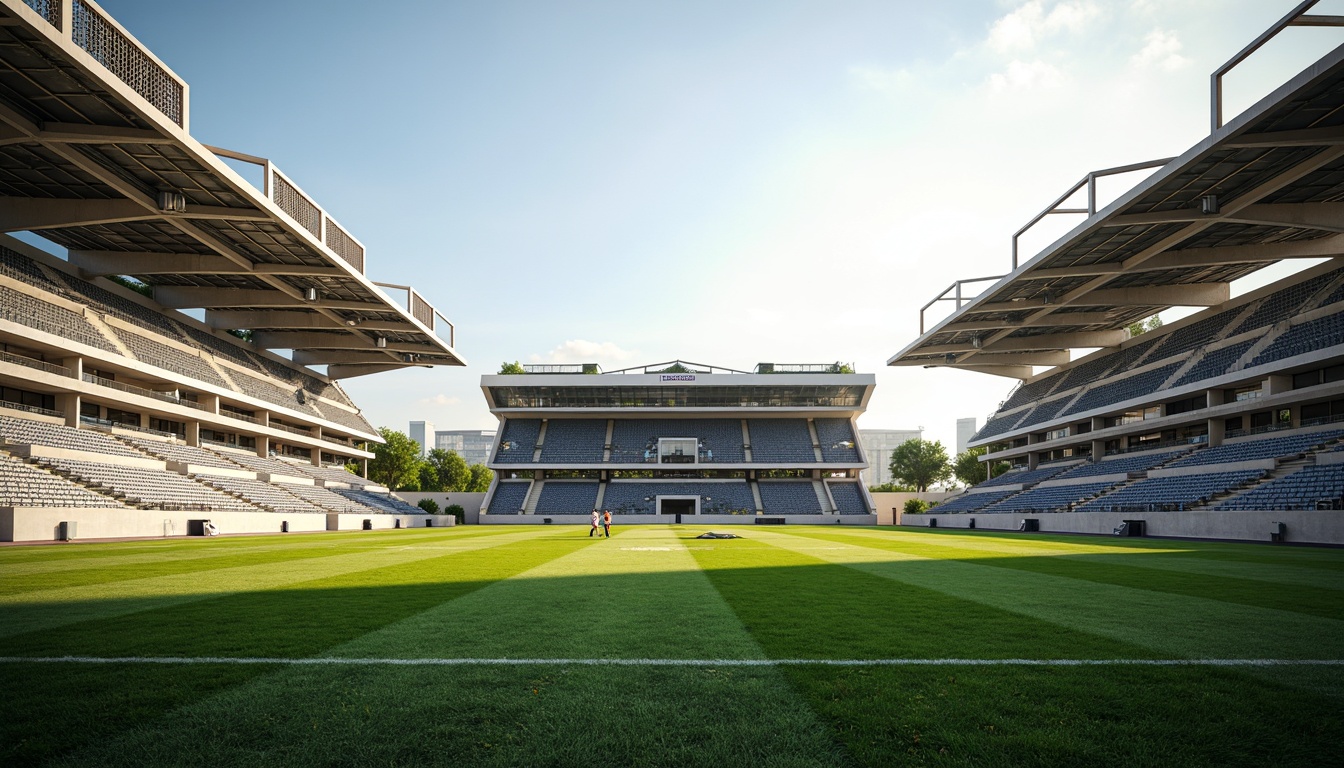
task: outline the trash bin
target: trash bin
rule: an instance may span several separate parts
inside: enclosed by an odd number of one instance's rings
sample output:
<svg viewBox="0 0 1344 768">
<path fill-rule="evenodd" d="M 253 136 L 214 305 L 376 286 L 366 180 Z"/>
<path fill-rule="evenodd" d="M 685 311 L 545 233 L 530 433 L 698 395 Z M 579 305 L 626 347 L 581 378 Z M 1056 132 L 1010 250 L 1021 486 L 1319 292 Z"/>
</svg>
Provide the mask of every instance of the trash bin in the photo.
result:
<svg viewBox="0 0 1344 768">
<path fill-rule="evenodd" d="M 933 528 L 938 527 L 938 521 L 936 518 L 930 517 L 928 521 L 928 527 Z"/>
<path fill-rule="evenodd" d="M 969 518 L 968 525 L 968 529 L 976 529 L 976 522 L 975 518 Z"/>
<path fill-rule="evenodd" d="M 289 533 L 289 525 L 288 521 L 282 521 L 281 526 L 281 533 Z"/>
<path fill-rule="evenodd" d="M 373 530 L 373 525 L 371 519 L 364 519 L 362 525 L 363 530 L 369 531 Z"/>
<path fill-rule="evenodd" d="M 1280 543 L 1285 540 L 1286 532 L 1286 523 L 1276 521 L 1271 523 L 1271 542 Z"/>
</svg>

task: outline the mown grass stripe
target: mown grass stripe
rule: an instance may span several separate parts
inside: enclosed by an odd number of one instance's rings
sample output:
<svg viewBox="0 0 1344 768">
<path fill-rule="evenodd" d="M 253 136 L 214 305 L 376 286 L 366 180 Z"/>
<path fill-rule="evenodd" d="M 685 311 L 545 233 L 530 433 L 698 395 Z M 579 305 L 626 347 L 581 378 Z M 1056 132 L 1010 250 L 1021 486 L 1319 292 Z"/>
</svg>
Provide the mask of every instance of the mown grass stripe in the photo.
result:
<svg viewBox="0 0 1344 768">
<path fill-rule="evenodd" d="M 1005 569 L 954 560 L 934 559 L 905 551 L 910 542 L 863 541 L 855 544 L 834 540 L 842 534 L 759 531 L 754 538 L 782 548 L 810 554 L 839 565 L 900 583 L 991 606 L 1056 626 L 1123 641 L 1158 655 L 1197 658 L 1283 657 L 1288 658 L 1344 657 L 1344 621 L 1291 612 L 1224 602 L 1208 597 L 1174 595 L 1021 570 L 1006 578 Z"/>
<path fill-rule="evenodd" d="M 980 549 L 966 549 L 948 546 L 928 546 L 915 542 L 890 542 L 877 545 L 881 548 L 932 559 L 976 564 L 990 567 L 1012 569 L 1118 586 L 1196 597 L 1265 608 L 1291 611 L 1332 619 L 1344 616 L 1344 589 L 1297 585 L 1291 588 L 1273 589 L 1264 581 L 1244 579 L 1227 574 L 1214 576 L 1168 568 L 1162 569 L 1145 567 L 1146 562 L 1163 557 L 1138 551 L 1122 556 L 1108 556 L 1106 561 L 1077 559 L 1088 556 L 1052 553 L 1042 556 L 1007 555 Z M 803 534 L 832 542 L 872 546 L 871 538 L 834 534 Z"/>
<path fill-rule="evenodd" d="M 1344 660 L 1334 659 L 1033 659 L 1007 658 L 1002 659 L 924 658 L 894 659 L 750 659 L 730 658 L 710 659 L 652 658 L 369 658 L 330 656 L 306 658 L 266 657 L 96 657 L 63 656 L 59 657 L 0 657 L 0 663 L 73 664 L 144 664 L 167 665 L 222 664 L 289 666 L 493 666 L 615 666 L 758 667 L 791 666 L 879 667 L 892 666 L 1032 666 L 1055 667 L 1093 666 L 1146 666 L 1165 667 L 1206 666 L 1211 667 L 1344 666 Z"/>
<path fill-rule="evenodd" d="M 403 540 L 388 540 L 388 546 L 370 551 L 362 550 L 298 562 L 280 562 L 214 571 L 207 580 L 190 573 L 116 582 L 109 584 L 35 591 L 0 599 L 0 638 L 54 629 L 83 622 L 122 616 L 205 600 L 236 593 L 266 591 L 378 568 L 440 557 L 447 553 L 475 551 L 543 537 L 543 531 L 519 531 L 507 536 L 453 540 L 450 533 L 440 534 L 448 544 L 441 546 L 389 546 Z"/>
</svg>

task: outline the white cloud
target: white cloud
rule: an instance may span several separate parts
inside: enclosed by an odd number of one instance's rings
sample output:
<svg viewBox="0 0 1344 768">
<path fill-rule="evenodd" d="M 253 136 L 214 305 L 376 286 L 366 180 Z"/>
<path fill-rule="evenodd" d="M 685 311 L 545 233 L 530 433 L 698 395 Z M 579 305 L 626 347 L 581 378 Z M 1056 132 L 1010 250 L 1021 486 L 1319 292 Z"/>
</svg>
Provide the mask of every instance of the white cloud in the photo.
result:
<svg viewBox="0 0 1344 768">
<path fill-rule="evenodd" d="M 1041 60 L 1026 61 L 1012 60 L 1004 71 L 991 74 L 988 79 L 989 86 L 996 92 L 1021 91 L 1056 87 L 1065 82 L 1066 76 L 1060 69 L 1049 63 Z"/>
<path fill-rule="evenodd" d="M 625 362 L 638 354 L 638 350 L 625 350 L 612 342 L 596 342 L 579 339 L 565 341 L 544 355 L 532 354 L 529 359 L 533 363 L 582 363 L 586 362 L 609 363 Z"/>
<path fill-rule="evenodd" d="M 453 406 L 460 404 L 462 402 L 461 398 L 444 394 L 438 394 L 432 397 L 419 399 L 417 402 L 422 405 Z"/>
<path fill-rule="evenodd" d="M 1145 45 L 1138 53 L 1131 57 L 1131 63 L 1142 68 L 1156 68 L 1169 72 L 1179 70 L 1188 64 L 1189 60 L 1181 54 L 1182 44 L 1177 34 L 1158 29 L 1151 31 L 1145 38 Z"/>
<path fill-rule="evenodd" d="M 1009 53 L 1032 50 L 1038 41 L 1061 32 L 1076 34 L 1101 15 L 1101 8 L 1091 0 L 1077 0 L 1073 2 L 1060 2 L 1047 11 L 1045 3 L 1040 0 L 1030 0 L 994 22 L 991 28 L 987 42 L 991 49 L 1000 53 Z"/>
</svg>

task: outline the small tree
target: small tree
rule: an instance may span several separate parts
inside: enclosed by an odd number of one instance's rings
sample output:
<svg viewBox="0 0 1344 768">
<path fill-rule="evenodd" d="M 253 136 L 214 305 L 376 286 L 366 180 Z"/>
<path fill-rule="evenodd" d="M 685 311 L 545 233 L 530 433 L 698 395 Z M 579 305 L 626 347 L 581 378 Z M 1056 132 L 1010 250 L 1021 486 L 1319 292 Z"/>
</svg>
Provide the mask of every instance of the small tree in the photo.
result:
<svg viewBox="0 0 1344 768">
<path fill-rule="evenodd" d="M 419 444 L 412 440 L 404 433 L 384 427 L 378 430 L 385 442 L 381 444 L 374 444 L 372 450 L 374 457 L 369 464 L 369 479 L 395 490 L 412 490 L 412 485 L 418 488 L 419 483 L 420 451 Z"/>
<path fill-rule="evenodd" d="M 928 441 L 920 439 L 913 439 L 905 442 L 892 451 L 889 468 L 892 476 L 903 483 L 914 486 L 918 492 L 925 492 L 933 484 L 951 479 L 952 471 L 946 451 L 940 441 Z"/>
<path fill-rule="evenodd" d="M 1132 338 L 1134 337 L 1161 327 L 1163 323 L 1159 315 L 1154 314 L 1145 320 L 1136 321 L 1127 326 Z"/>
<path fill-rule="evenodd" d="M 906 514 L 920 514 L 926 512 L 929 507 L 928 502 L 917 498 L 907 499 L 903 506 L 903 512 Z"/>
<path fill-rule="evenodd" d="M 440 509 L 438 504 L 431 498 L 423 498 L 417 504 L 417 506 L 429 514 L 438 514 Z"/>
<path fill-rule="evenodd" d="M 912 486 L 889 482 L 869 487 L 870 492 L 875 493 L 897 493 L 914 492 L 917 490 Z"/>
<path fill-rule="evenodd" d="M 958 455 L 953 466 L 953 472 L 956 478 L 968 487 L 1004 473 L 1010 468 L 1010 463 L 1002 461 L 993 462 L 991 467 L 987 467 L 988 463 L 979 461 L 979 457 L 985 455 L 987 449 L 983 446 L 969 449 Z"/>
<path fill-rule="evenodd" d="M 419 468 L 419 490 L 423 492 L 443 492 L 444 490 L 441 480 L 433 464 L 427 461 L 422 461 Z"/>
<path fill-rule="evenodd" d="M 484 465 L 479 463 L 469 466 L 470 478 L 466 492 L 482 493 L 488 490 L 494 476 L 493 471 Z"/>
<path fill-rule="evenodd" d="M 460 492 L 466 490 L 470 482 L 470 469 L 465 461 L 456 451 L 435 448 L 429 452 L 427 463 L 433 467 L 442 492 Z"/>
<path fill-rule="evenodd" d="M 518 361 L 511 362 L 513 363 L 506 362 L 502 363 L 499 374 L 504 375 L 520 375 L 526 372 Z"/>
</svg>

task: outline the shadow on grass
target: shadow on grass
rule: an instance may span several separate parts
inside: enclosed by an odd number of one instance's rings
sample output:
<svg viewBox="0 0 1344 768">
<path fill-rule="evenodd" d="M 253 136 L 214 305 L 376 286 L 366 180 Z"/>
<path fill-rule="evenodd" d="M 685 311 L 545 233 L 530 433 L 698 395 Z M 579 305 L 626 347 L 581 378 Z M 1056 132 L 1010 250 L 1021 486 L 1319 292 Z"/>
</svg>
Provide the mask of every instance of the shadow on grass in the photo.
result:
<svg viewBox="0 0 1344 768">
<path fill-rule="evenodd" d="M 618 668 L 355 669 L 188 665 L 0 665 L 7 693 L 0 701 L 0 762 L 15 765 L 86 754 L 89 762 L 140 762 L 154 755 L 179 762 L 237 764 L 268 760 L 298 764 L 735 764 L 739 762 L 888 764 L 944 761 L 953 764 L 1210 764 L 1321 763 L 1338 754 L 1338 699 L 1231 670 L 1152 668 L 934 668 L 733 670 Z M 518 575 L 591 542 L 557 537 L 461 553 L 308 582 L 289 589 L 239 593 L 0 640 L 0 656 L 207 656 L 311 657 L 509 578 L 515 595 L 535 597 L 534 637 L 509 640 L 543 658 L 565 647 L 552 628 L 584 622 L 548 616 L 544 597 L 553 593 L 657 595 L 668 572 L 527 579 Z M 691 543 L 703 574 L 768 658 L 1147 658 L 1154 650 L 745 540 Z M 957 556 L 946 565 L 1000 565 L 1006 579 L 1060 558 Z M 680 603 L 679 612 L 640 630 L 661 641 L 669 631 L 695 634 L 701 615 Z M 1110 577 L 1149 600 L 1154 592 L 1123 568 Z M 813 712 L 823 719 L 828 741 L 820 744 L 805 731 Z M 930 569 L 939 563 L 917 561 L 891 568 Z M 1201 597 L 1221 599 L 1212 580 Z M 98 744 L 129 748 L 118 758 Z M 491 636 L 486 615 L 476 633 Z M 782 691 L 769 680 L 788 679 Z"/>
</svg>

